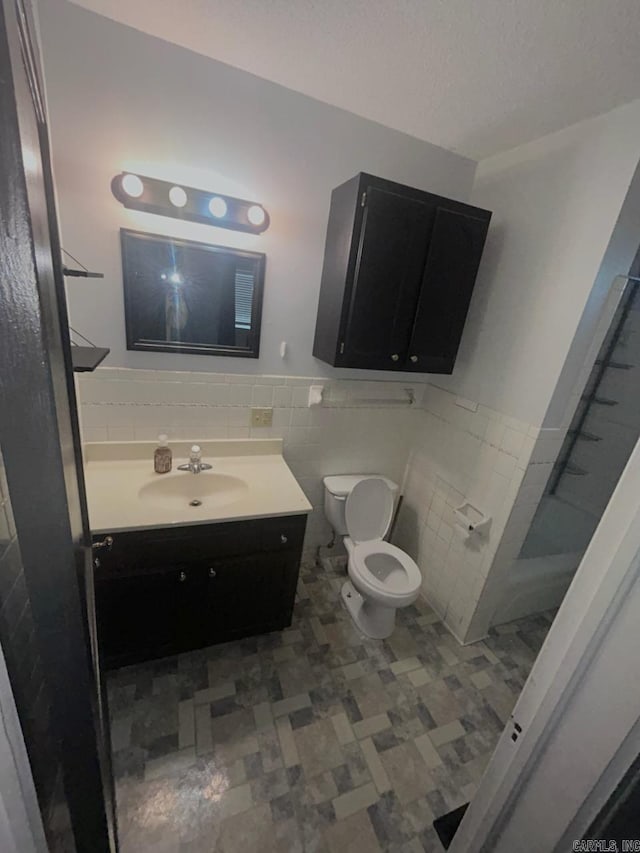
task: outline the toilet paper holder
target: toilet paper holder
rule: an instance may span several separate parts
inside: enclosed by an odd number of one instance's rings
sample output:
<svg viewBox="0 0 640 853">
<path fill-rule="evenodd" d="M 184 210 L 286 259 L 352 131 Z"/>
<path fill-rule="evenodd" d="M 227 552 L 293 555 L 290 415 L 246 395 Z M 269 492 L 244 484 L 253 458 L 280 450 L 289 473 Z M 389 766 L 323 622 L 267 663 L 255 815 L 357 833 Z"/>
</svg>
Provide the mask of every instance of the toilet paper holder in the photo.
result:
<svg viewBox="0 0 640 853">
<path fill-rule="evenodd" d="M 487 532 L 491 522 L 491 516 L 487 516 L 470 502 L 466 502 L 454 510 L 454 514 L 457 525 L 464 529 L 466 533 L 471 534 L 482 535 Z"/>
<path fill-rule="evenodd" d="M 312 385 L 309 387 L 308 398 L 308 407 L 317 406 L 321 405 L 323 402 L 324 385 Z"/>
</svg>

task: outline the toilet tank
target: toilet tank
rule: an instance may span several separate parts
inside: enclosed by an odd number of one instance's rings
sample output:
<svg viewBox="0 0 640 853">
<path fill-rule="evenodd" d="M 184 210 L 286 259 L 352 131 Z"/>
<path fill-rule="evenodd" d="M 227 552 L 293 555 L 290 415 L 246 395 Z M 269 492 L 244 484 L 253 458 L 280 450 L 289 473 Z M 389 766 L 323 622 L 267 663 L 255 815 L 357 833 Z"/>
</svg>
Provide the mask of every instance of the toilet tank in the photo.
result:
<svg viewBox="0 0 640 853">
<path fill-rule="evenodd" d="M 324 509 L 325 515 L 336 534 L 343 536 L 348 535 L 345 518 L 345 511 L 346 499 L 357 482 L 370 477 L 378 477 L 384 480 L 392 491 L 395 499 L 399 486 L 391 480 L 379 474 L 347 474 L 328 476 L 323 479 L 324 489 Z"/>
</svg>

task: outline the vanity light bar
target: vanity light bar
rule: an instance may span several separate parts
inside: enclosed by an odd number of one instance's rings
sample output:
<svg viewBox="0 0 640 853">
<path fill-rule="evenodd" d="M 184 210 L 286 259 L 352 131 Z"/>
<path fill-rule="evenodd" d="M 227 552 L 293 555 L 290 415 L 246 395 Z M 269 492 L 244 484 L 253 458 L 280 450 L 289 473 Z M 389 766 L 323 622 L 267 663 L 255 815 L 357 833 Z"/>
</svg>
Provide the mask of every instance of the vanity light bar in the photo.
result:
<svg viewBox="0 0 640 853">
<path fill-rule="evenodd" d="M 270 221 L 269 213 L 258 203 L 127 172 L 122 172 L 112 178 L 111 187 L 114 197 L 127 208 L 175 218 L 193 221 L 233 230 L 259 234 L 268 228 Z"/>
</svg>

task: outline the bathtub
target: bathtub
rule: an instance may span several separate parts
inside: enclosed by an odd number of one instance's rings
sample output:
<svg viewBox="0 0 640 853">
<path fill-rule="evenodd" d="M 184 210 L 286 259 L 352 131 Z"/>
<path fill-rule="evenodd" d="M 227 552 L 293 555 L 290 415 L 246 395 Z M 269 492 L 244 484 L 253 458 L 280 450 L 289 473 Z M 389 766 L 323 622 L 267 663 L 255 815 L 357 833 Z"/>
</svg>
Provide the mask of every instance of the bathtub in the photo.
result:
<svg viewBox="0 0 640 853">
<path fill-rule="evenodd" d="M 502 597 L 491 620 L 491 624 L 502 624 L 522 617 L 558 607 L 563 599 L 599 521 L 598 517 L 555 496 L 547 495 L 542 499 L 519 555 L 510 568 Z"/>
</svg>

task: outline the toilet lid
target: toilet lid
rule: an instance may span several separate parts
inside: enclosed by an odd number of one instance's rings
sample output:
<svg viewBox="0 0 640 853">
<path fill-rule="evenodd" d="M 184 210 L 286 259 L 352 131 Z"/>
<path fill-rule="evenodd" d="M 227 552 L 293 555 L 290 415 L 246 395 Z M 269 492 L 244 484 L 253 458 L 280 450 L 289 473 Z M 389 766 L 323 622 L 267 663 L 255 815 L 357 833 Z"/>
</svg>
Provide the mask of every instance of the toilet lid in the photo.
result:
<svg viewBox="0 0 640 853">
<path fill-rule="evenodd" d="M 392 517 L 394 504 L 393 493 L 382 478 L 370 477 L 362 480 L 355 484 L 346 501 L 345 516 L 347 530 L 352 540 L 356 543 L 382 539 L 389 529 Z"/>
</svg>

